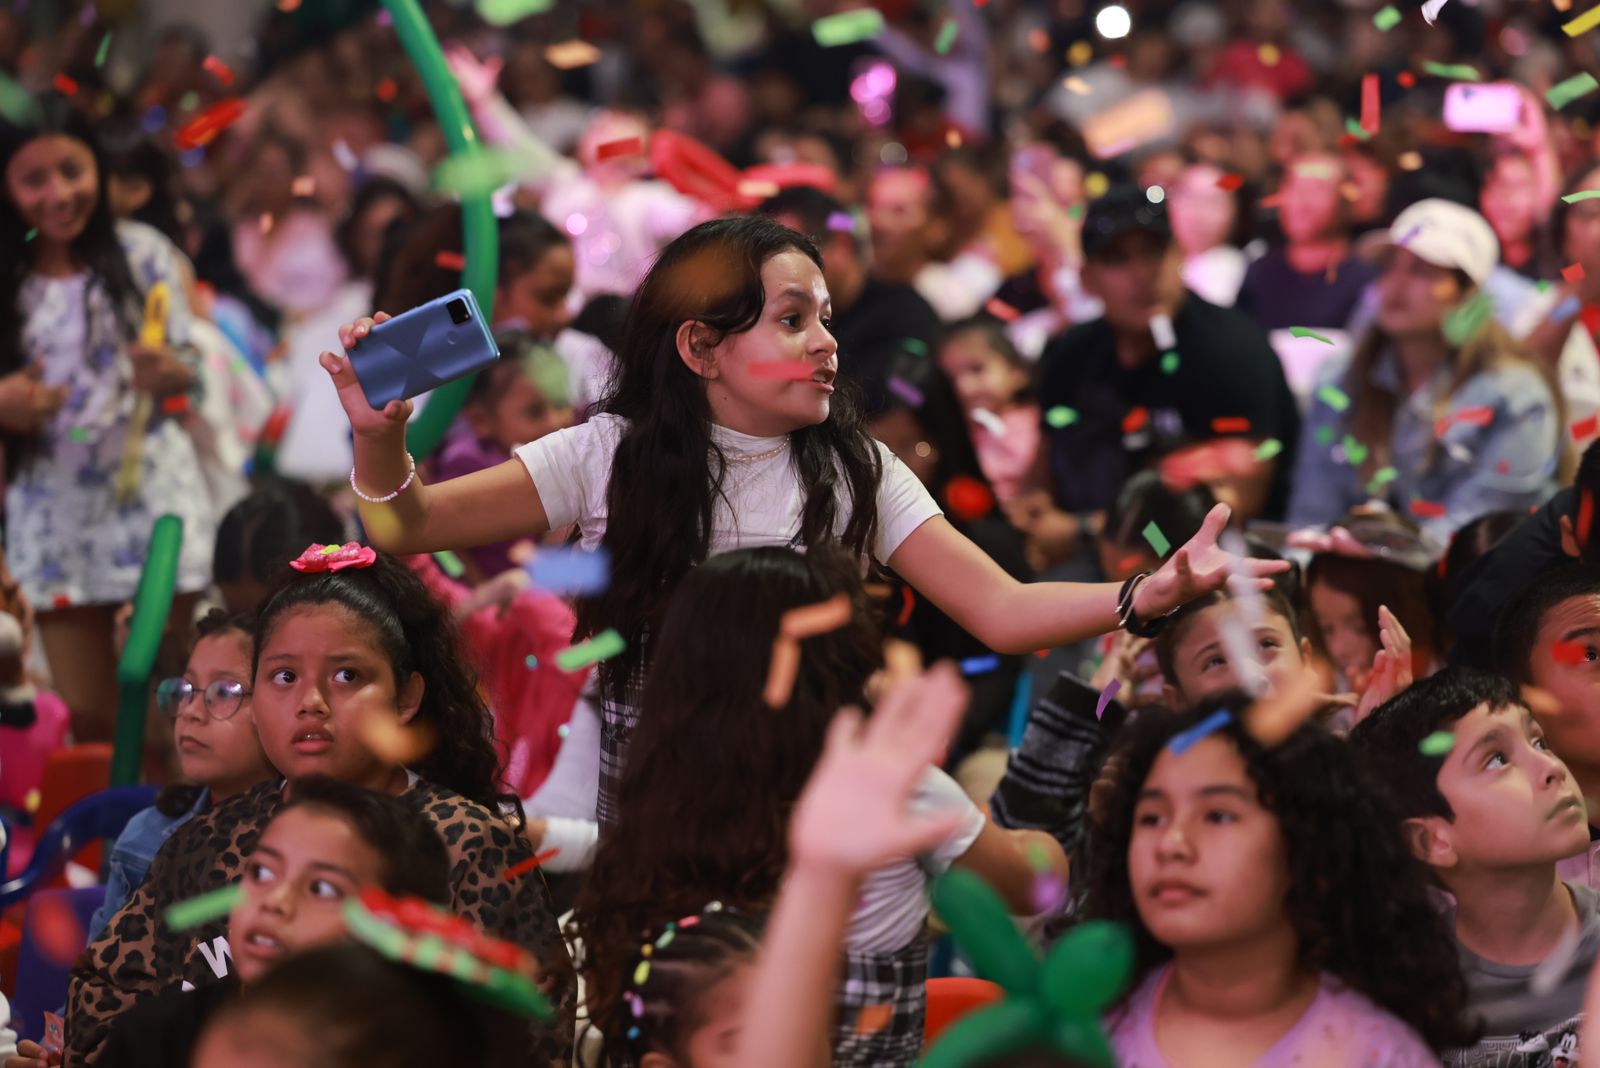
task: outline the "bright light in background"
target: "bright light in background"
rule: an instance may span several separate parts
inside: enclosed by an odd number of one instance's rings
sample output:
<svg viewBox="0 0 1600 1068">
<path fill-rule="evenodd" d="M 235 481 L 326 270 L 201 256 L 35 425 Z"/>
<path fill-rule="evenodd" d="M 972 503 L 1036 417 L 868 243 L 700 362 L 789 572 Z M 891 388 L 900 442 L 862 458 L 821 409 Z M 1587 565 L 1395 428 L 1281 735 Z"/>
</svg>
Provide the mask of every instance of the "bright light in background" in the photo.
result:
<svg viewBox="0 0 1600 1068">
<path fill-rule="evenodd" d="M 1097 32 L 1106 39 L 1118 39 L 1126 36 L 1131 31 L 1131 15 L 1122 5 L 1114 4 L 1104 8 L 1097 13 L 1095 20 Z"/>
<path fill-rule="evenodd" d="M 1153 204 L 1160 204 L 1165 200 L 1166 196 L 1164 189 L 1158 185 L 1151 185 L 1145 192 L 1148 201 Z"/>
</svg>

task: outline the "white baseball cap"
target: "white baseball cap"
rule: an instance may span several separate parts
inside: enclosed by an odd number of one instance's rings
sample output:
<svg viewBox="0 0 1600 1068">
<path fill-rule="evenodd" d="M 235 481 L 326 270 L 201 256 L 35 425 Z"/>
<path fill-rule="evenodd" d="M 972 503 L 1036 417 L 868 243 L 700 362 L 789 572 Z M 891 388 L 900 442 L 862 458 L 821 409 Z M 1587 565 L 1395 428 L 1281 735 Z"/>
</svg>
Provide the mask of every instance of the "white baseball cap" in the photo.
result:
<svg viewBox="0 0 1600 1068">
<path fill-rule="evenodd" d="M 1478 287 L 1483 285 L 1498 262 L 1500 253 L 1498 241 L 1490 225 L 1479 212 L 1461 204 L 1440 198 L 1429 198 L 1414 203 L 1400 213 L 1386 234 L 1373 242 L 1372 252 L 1376 253 L 1401 246 L 1433 266 L 1463 271 Z"/>
</svg>

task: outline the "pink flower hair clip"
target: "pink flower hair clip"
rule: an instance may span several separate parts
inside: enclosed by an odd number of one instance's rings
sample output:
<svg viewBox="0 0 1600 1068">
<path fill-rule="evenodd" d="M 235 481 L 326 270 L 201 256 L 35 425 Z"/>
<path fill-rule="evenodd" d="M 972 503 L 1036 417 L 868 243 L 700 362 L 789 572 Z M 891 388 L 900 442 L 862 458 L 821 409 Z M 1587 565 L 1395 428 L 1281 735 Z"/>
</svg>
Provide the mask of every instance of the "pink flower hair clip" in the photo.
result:
<svg viewBox="0 0 1600 1068">
<path fill-rule="evenodd" d="M 292 568 L 303 573 L 335 572 L 348 568 L 364 568 L 372 566 L 376 562 L 377 554 L 372 548 L 353 541 L 342 545 L 313 543 L 296 559 L 289 564 Z"/>
</svg>

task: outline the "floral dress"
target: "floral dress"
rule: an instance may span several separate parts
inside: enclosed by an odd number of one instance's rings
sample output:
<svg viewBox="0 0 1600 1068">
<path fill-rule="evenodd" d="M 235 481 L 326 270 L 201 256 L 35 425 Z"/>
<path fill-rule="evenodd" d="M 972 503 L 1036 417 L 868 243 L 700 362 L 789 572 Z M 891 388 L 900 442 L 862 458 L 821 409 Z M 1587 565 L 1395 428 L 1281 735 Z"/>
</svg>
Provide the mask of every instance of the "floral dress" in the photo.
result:
<svg viewBox="0 0 1600 1068">
<path fill-rule="evenodd" d="M 5 555 L 26 596 L 40 609 L 121 603 L 132 597 L 141 573 L 154 520 L 171 512 L 184 522 L 177 590 L 195 592 L 208 585 L 216 518 L 196 450 L 180 419 L 157 405 L 145 433 L 139 487 L 127 503 L 116 502 L 115 484 L 136 403 L 125 332 L 105 287 L 86 272 L 69 277 L 28 276 L 21 289 L 18 303 L 27 311 L 21 339 L 28 359 L 40 366 L 45 386 L 67 386 L 66 402 L 36 440 L 35 447 L 10 474 L 6 494 Z M 188 343 L 191 323 L 178 250 L 155 229 L 136 222 L 120 222 L 117 231 L 135 283 L 142 293 L 159 281 L 169 285 L 168 344 L 179 350 Z"/>
</svg>

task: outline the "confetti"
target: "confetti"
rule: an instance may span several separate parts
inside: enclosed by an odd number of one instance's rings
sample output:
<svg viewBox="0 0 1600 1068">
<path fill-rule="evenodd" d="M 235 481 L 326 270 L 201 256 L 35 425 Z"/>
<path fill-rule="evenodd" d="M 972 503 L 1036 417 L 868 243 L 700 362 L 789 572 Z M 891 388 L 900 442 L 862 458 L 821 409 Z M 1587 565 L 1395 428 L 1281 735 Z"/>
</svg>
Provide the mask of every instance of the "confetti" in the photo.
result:
<svg viewBox="0 0 1600 1068">
<path fill-rule="evenodd" d="M 1581 545 L 1587 545 L 1592 528 L 1595 508 L 1594 496 L 1590 489 L 1586 488 L 1581 491 L 1576 529 L 1577 538 Z"/>
<path fill-rule="evenodd" d="M 1466 64 L 1444 64 L 1428 61 L 1422 63 L 1425 73 L 1441 78 L 1453 80 L 1477 82 L 1481 81 L 1481 74 L 1473 67 Z"/>
<path fill-rule="evenodd" d="M 903 627 L 908 624 L 913 614 L 915 603 L 915 599 L 910 586 L 901 586 L 902 606 L 896 621 L 897 625 Z"/>
<path fill-rule="evenodd" d="M 38 229 L 36 228 L 30 228 L 26 233 L 24 237 L 25 242 L 31 242 L 38 236 Z"/>
<path fill-rule="evenodd" d="M 626 642 L 614 628 L 608 628 L 591 638 L 561 651 L 555 654 L 556 665 L 563 671 L 573 672 L 620 654 L 626 647 Z"/>
<path fill-rule="evenodd" d="M 465 565 L 455 553 L 447 549 L 433 554 L 435 560 L 448 577 L 455 579 L 460 578 L 466 571 Z"/>
<path fill-rule="evenodd" d="M 1074 75 L 1066 78 L 1063 82 L 1063 87 L 1077 95 L 1084 96 L 1092 94 L 1092 87 L 1079 76 Z"/>
<path fill-rule="evenodd" d="M 1453 732 L 1445 731 L 1435 731 L 1421 740 L 1418 745 L 1419 752 L 1427 756 L 1435 757 L 1445 755 L 1454 747 L 1455 739 Z"/>
<path fill-rule="evenodd" d="M 1431 26 L 1436 22 L 1440 11 L 1448 0 L 1426 0 L 1421 9 L 1424 20 Z"/>
<path fill-rule="evenodd" d="M 1141 406 L 1130 410 L 1122 420 L 1122 430 L 1125 435 L 1135 434 L 1147 424 L 1149 419 L 1149 414 L 1147 409 Z"/>
<path fill-rule="evenodd" d="M 1421 499 L 1415 499 L 1410 502 L 1409 509 L 1413 515 L 1420 519 L 1430 519 L 1443 518 L 1447 513 L 1447 508 L 1443 503 Z"/>
<path fill-rule="evenodd" d="M 553 847 L 515 865 L 507 869 L 504 876 L 507 880 L 512 879 L 533 870 L 558 855 L 561 850 L 557 847 Z"/>
<path fill-rule="evenodd" d="M 1298 326 L 1292 326 L 1289 331 L 1293 337 L 1300 338 L 1310 338 L 1323 343 L 1331 345 L 1335 343 L 1331 339 L 1306 327 Z"/>
<path fill-rule="evenodd" d="M 1343 412 L 1349 409 L 1351 402 L 1347 394 L 1337 387 L 1330 384 L 1319 388 L 1316 394 L 1317 398 L 1328 407 L 1338 412 Z"/>
<path fill-rule="evenodd" d="M 928 353 L 928 344 L 919 338 L 904 338 L 900 343 L 902 348 L 906 351 L 919 356 L 926 356 Z"/>
<path fill-rule="evenodd" d="M 817 19 L 812 25 L 813 36 L 817 43 L 824 47 L 834 47 L 852 44 L 877 37 L 884 30 L 884 18 L 876 8 L 863 8 Z"/>
<path fill-rule="evenodd" d="M 55 89 L 62 94 L 68 96 L 76 95 L 79 87 L 76 81 L 64 73 L 57 73 L 53 79 L 52 84 Z"/>
<path fill-rule="evenodd" d="M 1169 742 L 1167 748 L 1175 756 L 1181 755 L 1207 736 L 1225 726 L 1233 718 L 1227 710 L 1219 710 L 1209 716 L 1198 725 L 1174 736 Z"/>
<path fill-rule="evenodd" d="M 527 17 L 544 13 L 552 8 L 554 0 L 478 0 L 476 7 L 477 12 L 484 21 L 497 26 L 509 25 Z"/>
<path fill-rule="evenodd" d="M 562 595 L 588 595 L 604 591 L 609 583 L 610 560 L 608 551 L 602 547 L 592 551 L 573 548 L 544 549 L 536 554 L 526 568 L 533 583 L 538 588 Z"/>
<path fill-rule="evenodd" d="M 971 413 L 971 419 L 989 432 L 992 436 L 997 438 L 1006 436 L 1007 431 L 1006 426 L 1003 420 L 992 412 L 982 408 L 976 408 Z"/>
<path fill-rule="evenodd" d="M 1255 451 L 1254 456 L 1255 461 L 1264 461 L 1269 460 L 1281 454 L 1284 448 L 1283 442 L 1275 438 L 1268 438 L 1261 443 Z"/>
<path fill-rule="evenodd" d="M 1015 322 L 1022 314 L 1013 307 L 997 298 L 991 298 L 984 304 L 984 310 L 993 317 L 1007 323 Z"/>
<path fill-rule="evenodd" d="M 1056 872 L 1046 871 L 1035 875 L 1030 890 L 1034 915 L 1055 912 L 1066 900 L 1068 889 L 1066 882 Z"/>
<path fill-rule="evenodd" d="M 1241 174 L 1233 173 L 1226 173 L 1221 176 L 1216 183 L 1218 188 L 1228 192 L 1234 192 L 1241 188 L 1245 180 Z"/>
<path fill-rule="evenodd" d="M 1166 557 L 1171 548 L 1171 544 L 1160 529 L 1156 522 L 1152 520 L 1145 527 L 1142 532 L 1143 537 L 1156 553 L 1158 557 Z"/>
<path fill-rule="evenodd" d="M 1361 105 L 1360 128 L 1370 136 L 1378 132 L 1380 119 L 1380 100 L 1378 75 L 1374 73 L 1363 74 L 1361 94 Z"/>
<path fill-rule="evenodd" d="M 1588 189 L 1562 196 L 1563 202 L 1570 204 L 1585 200 L 1592 199 L 1600 197 L 1600 189 Z M 1596 12 L 1600 12 L 1600 8 L 1596 8 Z"/>
<path fill-rule="evenodd" d="M 211 74 L 225 87 L 231 87 L 235 79 L 234 73 L 216 55 L 208 55 L 204 60 L 202 66 L 204 70 Z"/>
<path fill-rule="evenodd" d="M 797 675 L 801 652 L 798 641 L 781 634 L 773 643 L 766 681 L 763 690 L 763 700 L 771 708 L 780 709 L 788 704 Z"/>
<path fill-rule="evenodd" d="M 965 676 L 971 676 L 988 673 L 1000 669 L 1000 658 L 996 655 L 986 655 L 962 659 L 959 663 L 960 672 Z"/>
<path fill-rule="evenodd" d="M 571 40 L 550 45 L 545 50 L 546 61 L 552 66 L 562 70 L 574 69 L 593 64 L 600 59 L 600 51 L 592 45 L 582 40 Z"/>
<path fill-rule="evenodd" d="M 887 382 L 887 389 L 913 408 L 920 408 L 924 402 L 924 397 L 922 393 L 899 376 L 891 376 Z"/>
<path fill-rule="evenodd" d="M 1149 328 L 1156 343 L 1157 348 L 1161 350 L 1172 350 L 1178 345 L 1174 327 L 1169 316 L 1165 314 L 1159 314 L 1152 317 L 1149 322 Z"/>
<path fill-rule="evenodd" d="M 363 745 L 373 754 L 390 763 L 410 766 L 418 762 L 434 749 L 438 740 L 437 732 L 430 723 L 419 721 L 404 724 L 395 715 L 373 709 L 367 712 L 356 722 L 356 735 Z"/>
<path fill-rule="evenodd" d="M 225 128 L 235 122 L 244 114 L 245 108 L 243 101 L 232 99 L 222 101 L 183 125 L 174 136 L 174 143 L 181 152 L 208 144 Z"/>
<path fill-rule="evenodd" d="M 846 233 L 853 233 L 855 229 L 855 218 L 851 213 L 844 211 L 830 213 L 827 222 L 827 227 L 830 231 Z"/>
<path fill-rule="evenodd" d="M 1387 32 L 1392 29 L 1402 21 L 1402 15 L 1393 5 L 1389 5 L 1376 12 L 1373 17 L 1373 24 L 1381 32 Z"/>
<path fill-rule="evenodd" d="M 1071 425 L 1077 421 L 1078 417 L 1077 413 L 1074 409 L 1064 406 L 1056 406 L 1047 410 L 1045 414 L 1046 424 L 1055 429 L 1061 429 Z"/>
<path fill-rule="evenodd" d="M 945 501 L 951 512 L 961 519 L 974 520 L 981 518 L 993 511 L 995 502 L 992 490 L 980 480 L 970 475 L 956 475 L 949 480 L 944 489 Z"/>
<path fill-rule="evenodd" d="M 1407 89 L 1414 88 L 1416 84 L 1416 77 L 1410 70 L 1403 70 L 1396 75 L 1396 80 L 1398 84 Z M 1410 154 L 1418 160 L 1417 165 L 1407 169 L 1417 169 L 1421 164 L 1421 159 L 1420 154 L 1414 152 Z"/>
<path fill-rule="evenodd" d="M 536 656 L 532 654 L 528 654 L 525 658 L 524 662 L 525 666 L 529 671 L 537 668 L 539 662 Z"/>
<path fill-rule="evenodd" d="M 75 443 L 87 443 L 90 439 L 90 434 L 87 428 L 79 426 L 70 429 L 68 435 L 69 439 Z"/>
<path fill-rule="evenodd" d="M 1591 30 L 1600 24 L 1600 5 L 1563 25 L 1562 29 L 1569 37 L 1575 37 Z"/>
<path fill-rule="evenodd" d="M 242 896 L 242 887 L 238 884 L 231 884 L 169 906 L 164 913 L 164 920 L 167 926 L 176 931 L 183 931 L 226 915 L 233 909 Z"/>
<path fill-rule="evenodd" d="M 1369 141 L 1373 135 L 1362 127 L 1361 123 L 1355 118 L 1347 117 L 1345 121 L 1345 131 L 1349 138 L 1361 141 Z M 1330 264 L 1330 270 L 1334 270 L 1336 265 Z"/>
<path fill-rule="evenodd" d="M 1583 642 L 1558 640 L 1552 643 L 1551 654 L 1556 663 L 1568 666 L 1579 666 L 1586 661 L 1588 653 L 1588 646 Z"/>
<path fill-rule="evenodd" d="M 103 37 L 97 49 L 94 61 L 94 66 L 98 69 L 103 68 L 109 53 L 109 49 L 112 38 L 112 34 L 108 31 Z"/>
<path fill-rule="evenodd" d="M 595 157 L 597 161 L 603 161 L 614 158 L 623 157 L 639 154 L 644 151 L 644 143 L 642 137 L 636 136 L 611 141 L 598 145 L 595 150 Z"/>
<path fill-rule="evenodd" d="M 41 791 L 37 788 L 33 788 L 28 791 L 24 799 L 24 808 L 27 813 L 32 814 L 37 813 L 42 802 L 42 796 Z"/>
<path fill-rule="evenodd" d="M 779 629 L 782 636 L 796 640 L 808 638 L 836 630 L 846 625 L 852 617 L 853 607 L 848 595 L 842 592 L 820 602 L 787 610 L 781 617 Z"/>
<path fill-rule="evenodd" d="M 769 379 L 779 379 L 795 381 L 808 380 L 817 372 L 818 367 L 809 361 L 799 360 L 755 361 L 748 365 L 748 373 L 753 377 Z"/>
<path fill-rule="evenodd" d="M 434 264 L 441 269 L 456 272 L 465 270 L 465 262 L 464 255 L 460 252 L 447 250 L 443 250 L 435 255 Z"/>
<path fill-rule="evenodd" d="M 1160 363 L 1161 370 L 1166 374 L 1171 375 L 1176 373 L 1180 364 L 1179 354 L 1176 352 L 1167 352 L 1162 355 Z"/>
<path fill-rule="evenodd" d="M 1249 419 L 1241 417 L 1219 417 L 1213 419 L 1211 423 L 1212 431 L 1217 434 L 1237 434 L 1248 433 L 1251 425 Z"/>
<path fill-rule="evenodd" d="M 1120 679 L 1114 677 L 1098 697 L 1096 708 L 1096 721 L 1102 720 L 1107 707 L 1120 690 L 1122 684 Z"/>
<path fill-rule="evenodd" d="M 1586 272 L 1584 266 L 1580 263 L 1575 262 L 1562 268 L 1560 272 L 1564 280 L 1570 283 L 1574 283 L 1586 279 Z"/>
<path fill-rule="evenodd" d="M 1370 495 L 1381 495 L 1384 486 L 1398 478 L 1398 470 L 1391 466 L 1385 466 L 1374 473 L 1366 488 L 1366 492 Z"/>
<path fill-rule="evenodd" d="M 70 966 L 82 952 L 87 942 L 86 933 L 71 905 L 64 897 L 42 895 L 33 898 L 28 905 L 24 921 L 41 956 L 61 967 Z"/>
<path fill-rule="evenodd" d="M 864 1006 L 858 1014 L 855 1028 L 857 1036 L 871 1035 L 883 1030 L 893 1020 L 894 1002 L 884 1003 Z"/>
<path fill-rule="evenodd" d="M 1546 99 L 1551 108 L 1559 110 L 1567 104 L 1596 90 L 1600 85 L 1592 74 L 1583 72 L 1559 83 L 1546 92 Z"/>
<path fill-rule="evenodd" d="M 935 43 L 935 51 L 940 55 L 947 55 L 959 35 L 959 25 L 952 19 L 947 19 L 941 29 Z"/>
</svg>

